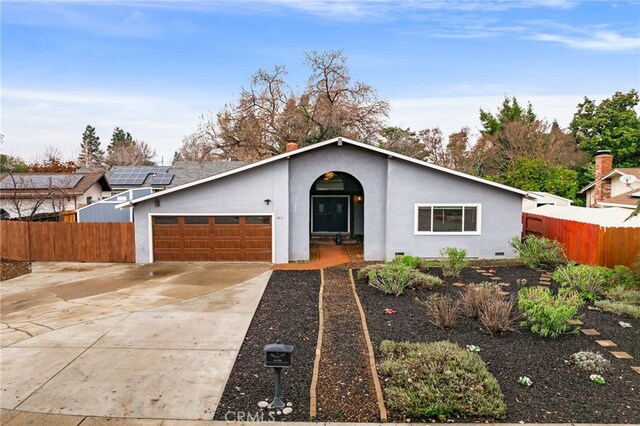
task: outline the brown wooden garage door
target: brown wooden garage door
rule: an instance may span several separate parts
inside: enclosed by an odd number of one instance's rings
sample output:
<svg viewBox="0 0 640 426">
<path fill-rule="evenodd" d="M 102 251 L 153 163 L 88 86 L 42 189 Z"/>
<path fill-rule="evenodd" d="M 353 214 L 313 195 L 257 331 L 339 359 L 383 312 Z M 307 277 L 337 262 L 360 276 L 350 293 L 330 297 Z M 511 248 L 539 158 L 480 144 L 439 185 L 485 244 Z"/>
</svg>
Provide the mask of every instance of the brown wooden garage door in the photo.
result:
<svg viewBox="0 0 640 426">
<path fill-rule="evenodd" d="M 272 261 L 272 225 L 270 216 L 153 216 L 153 261 Z"/>
</svg>

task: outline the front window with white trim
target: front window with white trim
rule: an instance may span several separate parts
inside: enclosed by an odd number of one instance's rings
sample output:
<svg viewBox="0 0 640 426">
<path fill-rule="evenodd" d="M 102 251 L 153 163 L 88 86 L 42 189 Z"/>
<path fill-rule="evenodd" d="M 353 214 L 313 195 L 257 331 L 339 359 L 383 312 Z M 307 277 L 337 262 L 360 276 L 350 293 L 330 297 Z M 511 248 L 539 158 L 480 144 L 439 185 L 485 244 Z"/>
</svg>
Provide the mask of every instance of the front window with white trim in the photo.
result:
<svg viewBox="0 0 640 426">
<path fill-rule="evenodd" d="M 480 235 L 480 230 L 481 204 L 416 204 L 415 209 L 415 234 L 419 235 L 446 234 L 465 234 Z"/>
</svg>

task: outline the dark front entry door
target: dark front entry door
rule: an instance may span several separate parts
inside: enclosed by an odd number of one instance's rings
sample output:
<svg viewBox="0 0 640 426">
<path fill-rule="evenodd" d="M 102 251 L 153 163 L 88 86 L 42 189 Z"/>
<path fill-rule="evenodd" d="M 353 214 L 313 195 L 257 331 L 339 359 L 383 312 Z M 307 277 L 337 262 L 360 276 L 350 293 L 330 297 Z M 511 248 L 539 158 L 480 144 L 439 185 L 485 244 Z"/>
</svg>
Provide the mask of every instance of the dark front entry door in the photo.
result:
<svg viewBox="0 0 640 426">
<path fill-rule="evenodd" d="M 312 232 L 341 232 L 345 233 L 349 232 L 349 220 L 348 209 L 349 197 L 314 196 L 312 204 L 313 206 L 313 221 Z"/>
</svg>

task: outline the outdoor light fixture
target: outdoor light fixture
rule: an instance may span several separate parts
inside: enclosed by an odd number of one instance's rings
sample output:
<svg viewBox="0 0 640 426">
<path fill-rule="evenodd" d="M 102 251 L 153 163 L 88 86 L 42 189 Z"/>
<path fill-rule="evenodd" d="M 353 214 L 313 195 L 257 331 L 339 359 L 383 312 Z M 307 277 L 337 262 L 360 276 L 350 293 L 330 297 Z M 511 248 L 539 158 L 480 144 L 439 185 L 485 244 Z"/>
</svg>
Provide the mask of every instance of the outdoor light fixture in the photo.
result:
<svg viewBox="0 0 640 426">
<path fill-rule="evenodd" d="M 156 198 L 154 201 L 156 207 L 159 207 L 160 206 L 160 202 L 159 198 Z"/>
<path fill-rule="evenodd" d="M 271 199 L 265 199 L 264 202 L 268 205 L 270 205 L 271 201 Z"/>
<path fill-rule="evenodd" d="M 283 368 L 289 368 L 291 365 L 292 352 L 294 347 L 291 345 L 286 345 L 279 342 L 265 345 L 264 349 L 265 355 L 265 367 L 274 369 L 275 375 L 275 393 L 273 401 L 269 405 L 270 408 L 283 408 L 287 405 L 282 401 L 281 384 L 281 372 Z"/>
<path fill-rule="evenodd" d="M 357 195 L 354 197 L 356 202 L 358 203 L 362 203 L 363 201 L 363 196 L 361 195 Z"/>
</svg>

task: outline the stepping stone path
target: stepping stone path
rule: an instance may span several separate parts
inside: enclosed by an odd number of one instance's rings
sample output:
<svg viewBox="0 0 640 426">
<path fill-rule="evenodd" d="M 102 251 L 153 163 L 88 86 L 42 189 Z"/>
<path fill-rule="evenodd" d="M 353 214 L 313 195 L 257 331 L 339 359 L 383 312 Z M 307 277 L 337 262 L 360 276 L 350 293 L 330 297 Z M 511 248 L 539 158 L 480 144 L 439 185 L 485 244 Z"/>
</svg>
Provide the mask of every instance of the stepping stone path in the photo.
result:
<svg viewBox="0 0 640 426">
<path fill-rule="evenodd" d="M 622 351 L 610 351 L 611 355 L 618 359 L 635 359 L 631 355 L 626 352 Z M 614 342 L 610 340 L 596 340 L 596 343 L 600 346 L 604 348 L 611 348 L 619 346 Z M 593 329 L 581 329 L 580 331 L 584 334 L 588 336 L 599 336 L 600 334 L 597 330 Z M 582 325 L 583 323 L 579 320 L 568 320 L 567 323 L 571 325 Z M 632 366 L 631 369 L 640 375 L 640 366 Z"/>
<path fill-rule="evenodd" d="M 633 359 L 633 357 L 626 352 L 611 351 L 610 353 L 615 357 L 619 359 Z"/>
</svg>

